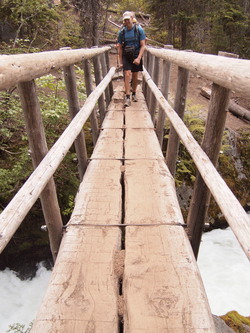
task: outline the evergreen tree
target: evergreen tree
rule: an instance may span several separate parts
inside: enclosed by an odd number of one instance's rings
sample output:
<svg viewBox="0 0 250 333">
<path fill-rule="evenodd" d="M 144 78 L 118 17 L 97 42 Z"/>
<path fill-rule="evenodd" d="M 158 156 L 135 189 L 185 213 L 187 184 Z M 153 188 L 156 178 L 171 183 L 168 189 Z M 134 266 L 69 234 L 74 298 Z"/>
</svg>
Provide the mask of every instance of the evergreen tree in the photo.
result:
<svg viewBox="0 0 250 333">
<path fill-rule="evenodd" d="M 51 1 L 37 0 L 2 0 L 0 3 L 0 20 L 3 22 L 7 22 L 12 25 L 16 32 L 16 33 L 13 45 L 14 48 L 19 38 L 28 38 L 32 44 L 36 39 L 38 39 L 41 37 L 51 37 L 57 23 L 59 16 L 55 8 L 51 5 Z"/>
</svg>

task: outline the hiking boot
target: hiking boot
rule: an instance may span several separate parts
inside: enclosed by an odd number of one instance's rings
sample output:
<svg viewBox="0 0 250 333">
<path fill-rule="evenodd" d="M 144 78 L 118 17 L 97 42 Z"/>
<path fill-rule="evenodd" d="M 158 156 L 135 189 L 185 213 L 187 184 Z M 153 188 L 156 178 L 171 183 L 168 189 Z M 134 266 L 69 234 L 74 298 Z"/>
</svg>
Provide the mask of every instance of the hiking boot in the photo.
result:
<svg viewBox="0 0 250 333">
<path fill-rule="evenodd" d="M 125 101 L 124 105 L 125 107 L 129 107 L 131 104 L 130 97 L 125 97 Z"/>
<path fill-rule="evenodd" d="M 138 100 L 136 96 L 136 94 L 132 94 L 132 101 L 134 102 L 138 102 Z"/>
</svg>

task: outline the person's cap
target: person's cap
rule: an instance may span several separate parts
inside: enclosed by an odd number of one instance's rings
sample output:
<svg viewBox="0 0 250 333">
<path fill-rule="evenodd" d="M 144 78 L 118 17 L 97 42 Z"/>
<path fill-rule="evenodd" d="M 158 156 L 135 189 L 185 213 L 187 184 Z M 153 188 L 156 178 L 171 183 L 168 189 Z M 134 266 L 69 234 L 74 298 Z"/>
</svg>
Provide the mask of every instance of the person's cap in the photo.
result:
<svg viewBox="0 0 250 333">
<path fill-rule="evenodd" d="M 131 17 L 131 13 L 127 11 L 123 13 L 123 20 L 130 19 Z"/>
</svg>

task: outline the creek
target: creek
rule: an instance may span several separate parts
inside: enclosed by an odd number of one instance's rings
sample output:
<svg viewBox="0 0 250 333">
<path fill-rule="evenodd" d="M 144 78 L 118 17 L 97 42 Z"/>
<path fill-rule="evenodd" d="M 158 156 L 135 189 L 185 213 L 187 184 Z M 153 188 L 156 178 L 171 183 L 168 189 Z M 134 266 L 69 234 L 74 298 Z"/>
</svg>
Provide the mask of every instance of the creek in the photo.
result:
<svg viewBox="0 0 250 333">
<path fill-rule="evenodd" d="M 211 308 L 213 314 L 222 315 L 229 311 L 234 310 L 245 316 L 250 316 L 250 265 L 242 249 L 241 249 L 230 228 L 224 230 L 218 229 L 203 234 L 198 261 L 198 265 L 201 273 Z M 0 271 L 0 295 L 1 299 L 0 306 L 0 333 L 5 333 L 10 324 L 19 323 L 28 325 L 34 318 L 38 309 L 47 286 L 51 272 L 45 268 L 42 264 L 38 264 L 36 275 L 33 279 L 21 281 L 14 272 L 7 269 Z"/>
</svg>

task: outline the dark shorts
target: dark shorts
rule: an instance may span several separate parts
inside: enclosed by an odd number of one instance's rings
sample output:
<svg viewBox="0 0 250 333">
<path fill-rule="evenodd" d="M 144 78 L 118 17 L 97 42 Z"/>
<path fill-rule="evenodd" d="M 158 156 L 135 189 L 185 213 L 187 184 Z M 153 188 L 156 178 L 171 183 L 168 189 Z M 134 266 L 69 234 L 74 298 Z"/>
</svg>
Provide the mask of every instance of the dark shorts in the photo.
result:
<svg viewBox="0 0 250 333">
<path fill-rule="evenodd" d="M 140 64 L 138 65 L 133 64 L 132 62 L 128 60 L 126 56 L 123 55 L 123 69 L 124 71 L 129 70 L 133 71 L 131 72 L 136 72 L 143 71 L 143 66 L 142 68 L 143 63 L 142 62 L 142 58 Z"/>
</svg>

